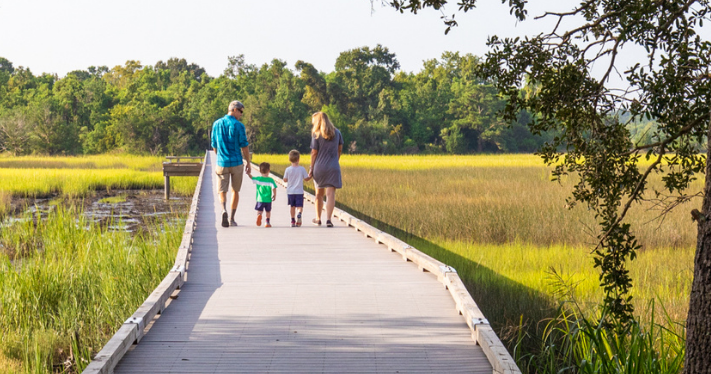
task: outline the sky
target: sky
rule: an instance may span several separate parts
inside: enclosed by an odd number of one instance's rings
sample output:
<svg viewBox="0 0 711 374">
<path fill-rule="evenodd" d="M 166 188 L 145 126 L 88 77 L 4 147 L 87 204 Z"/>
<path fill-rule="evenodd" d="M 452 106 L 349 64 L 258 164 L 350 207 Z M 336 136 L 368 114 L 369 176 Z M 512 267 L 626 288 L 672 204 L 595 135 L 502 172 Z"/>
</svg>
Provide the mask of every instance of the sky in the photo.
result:
<svg viewBox="0 0 711 374">
<path fill-rule="evenodd" d="M 0 55 L 18 66 L 29 67 L 34 74 L 55 73 L 62 77 L 70 71 L 105 65 L 111 68 L 131 60 L 138 60 L 144 65 L 154 65 L 157 61 L 177 57 L 202 66 L 213 77 L 219 76 L 227 66 L 228 56 L 243 54 L 247 63 L 259 66 L 276 58 L 284 61 L 293 69 L 297 60 L 309 62 L 322 72 L 332 72 L 339 53 L 356 48 L 383 45 L 396 55 L 403 71 L 414 72 L 421 70 L 423 61 L 440 57 L 446 50 L 483 56 L 487 50 L 486 41 L 490 35 L 507 36 L 530 35 L 552 29 L 553 19 L 533 20 L 517 23 L 501 0 L 479 0 L 478 8 L 467 13 L 458 13 L 455 0 L 443 11 L 449 15 L 455 13 L 459 25 L 446 36 L 441 12 L 429 9 L 414 15 L 409 13 L 401 14 L 390 7 L 383 7 L 381 0 L 295 0 L 205 0 L 201 1 L 173 0 L 126 0 L 120 1 L 94 0 L 0 0 Z M 541 15 L 544 9 L 568 10 L 579 1 L 539 0 L 529 5 L 529 16 Z M 703 29 L 708 40 L 711 35 L 711 27 Z"/>
<path fill-rule="evenodd" d="M 417 72 L 421 69 L 423 61 L 440 57 L 445 50 L 482 55 L 486 52 L 486 39 L 490 34 L 519 33 L 525 28 L 516 25 L 506 6 L 495 0 L 482 0 L 480 8 L 470 14 L 456 15 L 460 25 L 445 36 L 440 12 L 431 9 L 417 14 L 401 14 L 392 8 L 381 6 L 381 1 L 359 0 L 230 0 L 187 1 L 183 0 L 126 0 L 120 1 L 92 0 L 0 0 L 0 56 L 8 59 L 16 66 L 29 67 L 34 74 L 55 73 L 62 77 L 71 71 L 104 65 L 111 67 L 124 64 L 128 60 L 137 60 L 146 65 L 154 65 L 157 61 L 177 57 L 202 66 L 212 76 L 219 76 L 227 66 L 228 56 L 244 54 L 247 63 L 261 65 L 277 58 L 286 62 L 292 69 L 297 60 L 309 62 L 322 72 L 333 71 L 336 59 L 341 52 L 356 48 L 381 44 L 395 54 L 403 71 Z M 456 13 L 456 5 L 446 8 L 448 14 Z"/>
</svg>

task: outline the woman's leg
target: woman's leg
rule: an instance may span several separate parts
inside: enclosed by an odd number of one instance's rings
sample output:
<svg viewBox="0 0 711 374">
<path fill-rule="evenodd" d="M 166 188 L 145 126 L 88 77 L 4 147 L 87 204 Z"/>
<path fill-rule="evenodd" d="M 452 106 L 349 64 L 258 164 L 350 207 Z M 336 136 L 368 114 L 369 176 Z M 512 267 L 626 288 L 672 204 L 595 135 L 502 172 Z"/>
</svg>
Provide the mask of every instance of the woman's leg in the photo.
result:
<svg viewBox="0 0 711 374">
<path fill-rule="evenodd" d="M 335 194 L 336 190 L 335 187 L 327 187 L 325 188 L 326 200 L 326 219 L 330 221 L 335 207 Z"/>
<path fill-rule="evenodd" d="M 325 194 L 325 189 L 323 188 L 317 188 L 316 191 L 316 201 L 315 205 L 316 213 L 316 220 L 320 221 L 321 213 L 323 209 L 323 198 Z"/>
</svg>

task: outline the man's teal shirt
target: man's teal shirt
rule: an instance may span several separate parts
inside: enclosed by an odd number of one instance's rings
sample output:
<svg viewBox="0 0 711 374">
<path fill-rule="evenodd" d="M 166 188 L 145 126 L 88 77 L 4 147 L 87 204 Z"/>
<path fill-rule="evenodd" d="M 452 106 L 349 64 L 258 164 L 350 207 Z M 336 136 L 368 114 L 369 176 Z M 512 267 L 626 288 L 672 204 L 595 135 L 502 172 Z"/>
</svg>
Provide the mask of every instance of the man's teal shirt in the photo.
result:
<svg viewBox="0 0 711 374">
<path fill-rule="evenodd" d="M 228 114 L 214 122 L 212 130 L 211 147 L 216 150 L 217 158 L 217 165 L 221 167 L 231 167 L 243 164 L 241 148 L 249 145 L 246 135 L 245 126 L 233 116 Z"/>
</svg>

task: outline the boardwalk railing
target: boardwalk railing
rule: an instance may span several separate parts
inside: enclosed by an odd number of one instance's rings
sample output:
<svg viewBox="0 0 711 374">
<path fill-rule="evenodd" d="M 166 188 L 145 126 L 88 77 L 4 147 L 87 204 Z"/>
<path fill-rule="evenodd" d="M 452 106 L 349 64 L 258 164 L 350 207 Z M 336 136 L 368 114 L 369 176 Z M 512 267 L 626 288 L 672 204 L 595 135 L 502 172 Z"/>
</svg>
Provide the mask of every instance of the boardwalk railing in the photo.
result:
<svg viewBox="0 0 711 374">
<path fill-rule="evenodd" d="M 194 231 L 202 183 L 206 162 L 203 162 L 186 224 L 174 266 L 159 285 L 129 319 L 125 321 L 119 329 L 96 356 L 82 373 L 111 373 L 119 361 L 129 349 L 134 342 L 139 342 L 144 335 L 146 326 L 166 307 L 166 303 L 173 293 L 182 286 Z"/>
<path fill-rule="evenodd" d="M 403 241 L 389 234 L 377 229 L 363 221 L 340 209 L 334 208 L 334 216 L 350 226 L 361 232 L 367 237 L 374 239 L 376 243 L 385 245 L 390 251 L 399 253 L 405 261 L 412 262 L 418 266 L 419 270 L 435 274 L 440 282 L 448 289 L 456 304 L 458 311 L 464 318 L 472 333 L 471 337 L 483 350 L 495 373 L 500 374 L 520 374 L 521 372 L 510 355 L 469 293 L 455 269 L 441 262 L 422 252 Z M 315 204 L 317 198 L 312 194 L 305 192 L 305 199 Z M 286 183 L 278 176 L 270 174 L 280 185 L 285 187 Z"/>
</svg>

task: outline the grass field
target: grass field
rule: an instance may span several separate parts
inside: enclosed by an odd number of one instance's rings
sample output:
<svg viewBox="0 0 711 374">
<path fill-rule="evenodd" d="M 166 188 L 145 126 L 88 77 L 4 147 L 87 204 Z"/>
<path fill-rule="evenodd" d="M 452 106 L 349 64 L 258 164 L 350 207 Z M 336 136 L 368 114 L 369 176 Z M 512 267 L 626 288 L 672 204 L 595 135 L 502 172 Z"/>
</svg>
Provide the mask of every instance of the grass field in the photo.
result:
<svg viewBox="0 0 711 374">
<path fill-rule="evenodd" d="M 103 155 L 101 156 L 71 157 L 0 157 L 0 218 L 8 210 L 13 196 L 34 198 L 52 196 L 56 194 L 69 197 L 84 197 L 98 190 L 106 191 L 132 189 L 162 189 L 165 181 L 161 170 L 164 159 L 160 157 L 123 155 Z M 178 195 L 189 196 L 194 192 L 197 177 L 171 177 L 171 192 Z"/>
<path fill-rule="evenodd" d="M 418 248 L 455 267 L 468 285 L 471 293 L 502 336 L 511 340 L 521 319 L 532 325 L 551 316 L 557 306 L 556 286 L 552 272 L 553 268 L 575 288 L 574 295 L 581 305 L 598 306 L 602 293 L 590 254 L 595 238 L 595 219 L 582 205 L 568 210 L 565 200 L 572 188 L 572 180 L 552 183 L 550 169 L 544 166 L 538 157 L 531 155 L 497 155 L 490 156 L 343 156 L 341 160 L 344 188 L 338 191 L 336 200 L 342 207 L 369 217 L 372 223 L 399 236 Z M 689 215 L 693 201 L 669 213 L 662 222 L 657 219 L 659 210 L 650 210 L 651 205 L 636 207 L 629 216 L 643 249 L 639 253 L 638 259 L 630 263 L 637 312 L 645 319 L 650 300 L 657 298 L 675 321 L 685 321 L 692 276 L 696 229 Z M 257 155 L 254 160 L 271 162 L 274 171 L 280 174 L 289 163 L 285 155 Z M 308 168 L 308 155 L 300 163 Z M 693 188 L 701 190 L 700 181 Z M 651 183 L 660 185 L 658 178 Z"/>
</svg>

